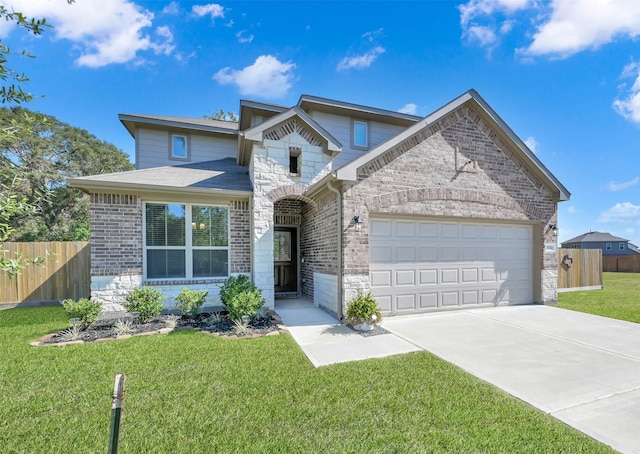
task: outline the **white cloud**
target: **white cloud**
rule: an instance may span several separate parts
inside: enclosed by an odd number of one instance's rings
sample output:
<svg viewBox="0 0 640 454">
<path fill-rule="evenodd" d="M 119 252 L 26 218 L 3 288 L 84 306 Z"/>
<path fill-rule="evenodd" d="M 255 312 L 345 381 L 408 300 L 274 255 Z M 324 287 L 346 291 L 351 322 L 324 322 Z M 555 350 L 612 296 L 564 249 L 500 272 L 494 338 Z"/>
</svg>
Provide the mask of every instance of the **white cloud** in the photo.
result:
<svg viewBox="0 0 640 454">
<path fill-rule="evenodd" d="M 179 3 L 176 1 L 172 1 L 167 5 L 163 8 L 162 13 L 165 14 L 171 15 L 175 15 L 179 14 L 180 10 Z"/>
<path fill-rule="evenodd" d="M 607 189 L 611 191 L 618 191 L 626 189 L 632 187 L 636 185 L 640 182 L 640 177 L 636 177 L 631 180 L 626 182 L 623 182 L 619 183 L 614 181 L 610 181 L 607 185 Z"/>
<path fill-rule="evenodd" d="M 613 103 L 613 108 L 622 116 L 629 120 L 640 124 L 640 62 L 632 62 L 623 69 L 621 76 L 624 79 L 630 78 L 634 79 L 633 85 L 626 92 L 621 99 L 616 99 Z M 626 83 L 620 86 L 624 91 L 627 86 Z"/>
<path fill-rule="evenodd" d="M 236 38 L 237 38 L 239 43 L 250 43 L 254 40 L 254 35 L 243 36 L 246 32 L 246 30 L 241 30 L 235 34 Z"/>
<path fill-rule="evenodd" d="M 380 46 L 376 46 L 376 47 L 362 55 L 355 56 L 351 57 L 345 57 L 338 63 L 337 68 L 338 71 L 346 70 L 351 68 L 358 69 L 362 69 L 370 67 L 372 63 L 376 60 L 378 56 L 385 52 L 384 48 Z"/>
<path fill-rule="evenodd" d="M 534 153 L 536 153 L 538 145 L 538 143 L 535 138 L 530 136 L 531 137 L 527 137 L 524 141 L 525 145 Z"/>
<path fill-rule="evenodd" d="M 220 70 L 212 77 L 219 83 L 223 85 L 231 84 L 237 86 L 242 95 L 259 96 L 265 98 L 276 98 L 284 96 L 291 86 L 291 82 L 293 78 L 293 69 L 297 66 L 291 62 L 282 63 L 276 57 L 269 55 L 262 55 L 257 58 L 255 62 L 251 65 L 239 70 L 232 69 L 227 67 Z"/>
<path fill-rule="evenodd" d="M 491 51 L 499 42 L 501 36 L 508 34 L 513 28 L 514 24 L 514 20 L 506 20 L 498 24 L 497 18 L 499 15 L 512 14 L 517 11 L 529 7 L 535 0 L 471 0 L 466 3 L 459 5 L 458 9 L 460 12 L 460 22 L 463 33 L 462 37 L 473 43 L 478 43 L 481 47 L 486 47 Z"/>
<path fill-rule="evenodd" d="M 30 17 L 46 17 L 48 22 L 54 27 L 51 31 L 54 38 L 69 40 L 75 44 L 75 50 L 81 54 L 76 60 L 77 65 L 95 68 L 115 63 L 127 63 L 137 58 L 139 52 L 149 50 L 157 54 L 168 54 L 173 50 L 171 33 L 165 28 L 157 29 L 155 33 L 160 39 L 154 41 L 145 29 L 151 27 L 154 14 L 129 0 L 112 0 L 101 3 L 99 9 L 93 3 L 79 1 L 69 5 L 63 1 L 31 0 L 14 1 L 12 7 Z"/>
<path fill-rule="evenodd" d="M 567 210 L 567 213 L 570 214 L 576 214 L 577 212 L 577 210 L 575 206 L 569 206 Z"/>
<path fill-rule="evenodd" d="M 471 25 L 473 26 L 469 26 L 466 32 L 466 36 L 470 42 L 476 42 L 484 47 L 492 47 L 498 41 L 498 37 L 495 32 L 491 26 Z"/>
<path fill-rule="evenodd" d="M 379 28 L 379 29 L 373 31 L 367 32 L 362 35 L 362 38 L 365 38 L 367 41 L 372 42 L 376 41 L 382 34 L 383 32 L 383 28 Z"/>
<path fill-rule="evenodd" d="M 212 3 L 213 4 L 199 5 L 193 5 L 192 9 L 192 13 L 200 17 L 207 16 L 207 15 L 211 17 L 211 19 L 220 18 L 224 18 L 225 11 L 223 6 L 218 4 Z"/>
<path fill-rule="evenodd" d="M 625 202 L 621 203 L 617 203 L 612 207 L 602 212 L 596 222 L 605 223 L 634 223 L 640 225 L 640 205 L 635 205 L 630 202 Z"/>
<path fill-rule="evenodd" d="M 551 11 L 545 18 L 545 22 L 539 26 L 531 44 L 524 52 L 530 55 L 541 55 L 550 54 L 565 57 L 587 49 L 597 48 L 621 36 L 634 38 L 640 35 L 640 2 L 633 0 L 554 0 L 551 4 Z"/>
<path fill-rule="evenodd" d="M 398 112 L 412 115 L 416 115 L 417 113 L 417 105 L 413 103 L 407 103 L 407 104 L 398 110 Z"/>
</svg>

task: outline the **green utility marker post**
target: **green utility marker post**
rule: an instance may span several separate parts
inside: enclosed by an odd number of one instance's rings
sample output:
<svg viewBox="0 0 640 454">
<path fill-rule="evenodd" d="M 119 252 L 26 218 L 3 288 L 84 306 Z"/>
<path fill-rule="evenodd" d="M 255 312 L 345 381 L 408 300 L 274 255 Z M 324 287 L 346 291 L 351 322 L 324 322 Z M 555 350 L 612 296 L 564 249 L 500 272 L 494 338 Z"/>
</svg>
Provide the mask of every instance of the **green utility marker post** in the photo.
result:
<svg viewBox="0 0 640 454">
<path fill-rule="evenodd" d="M 118 442 L 120 426 L 125 390 L 125 376 L 122 374 L 117 374 L 115 380 L 112 408 L 111 421 L 110 440 L 108 454 L 116 454 L 118 450 Z"/>
</svg>

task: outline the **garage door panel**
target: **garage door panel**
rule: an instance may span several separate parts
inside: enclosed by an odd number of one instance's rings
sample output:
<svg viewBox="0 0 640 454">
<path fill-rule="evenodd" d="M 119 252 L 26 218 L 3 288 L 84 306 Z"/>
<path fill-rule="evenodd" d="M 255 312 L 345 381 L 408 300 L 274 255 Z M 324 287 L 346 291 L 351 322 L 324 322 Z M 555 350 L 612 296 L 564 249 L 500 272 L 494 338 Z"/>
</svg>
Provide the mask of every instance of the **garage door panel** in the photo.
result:
<svg viewBox="0 0 640 454">
<path fill-rule="evenodd" d="M 401 294 L 396 296 L 397 309 L 399 312 L 408 311 L 415 311 L 416 307 L 416 294 Z"/>
<path fill-rule="evenodd" d="M 467 305 L 478 305 L 479 300 L 478 297 L 478 291 L 464 291 L 462 292 L 461 293 L 462 305 L 466 306 Z"/>
<path fill-rule="evenodd" d="M 419 296 L 420 308 L 423 309 L 438 308 L 438 292 L 433 292 L 431 293 L 420 293 Z"/>
<path fill-rule="evenodd" d="M 438 283 L 437 279 L 438 273 L 437 269 L 419 269 L 419 285 L 434 285 Z"/>
<path fill-rule="evenodd" d="M 415 237 L 415 221 L 397 221 L 395 224 L 395 233 L 397 237 Z"/>
<path fill-rule="evenodd" d="M 373 218 L 371 222 L 370 251 L 370 269 L 371 289 L 379 304 L 383 314 L 405 314 L 455 308 L 467 308 L 500 304 L 519 304 L 532 302 L 533 260 L 532 256 L 533 230 L 530 226 L 503 225 L 479 222 L 462 222 L 401 219 L 388 219 L 380 220 Z"/>
<path fill-rule="evenodd" d="M 477 268 L 463 268 L 462 271 L 462 282 L 466 284 L 471 283 L 478 283 L 478 278 L 479 274 Z"/>
<path fill-rule="evenodd" d="M 398 245 L 393 248 L 394 252 L 393 255 L 395 263 L 410 262 L 416 262 L 416 251 L 415 246 L 410 246 Z"/>
<path fill-rule="evenodd" d="M 388 245 L 375 245 L 370 247 L 370 263 L 385 263 L 387 264 L 392 262 L 392 247 Z"/>
<path fill-rule="evenodd" d="M 457 284 L 459 281 L 459 276 L 458 278 L 459 270 L 456 268 L 452 269 L 442 269 L 441 272 L 441 278 L 440 282 L 443 284 Z"/>
<path fill-rule="evenodd" d="M 397 270 L 395 274 L 395 282 L 396 286 L 416 286 L 415 274 L 415 270 Z"/>
<path fill-rule="evenodd" d="M 441 296 L 442 307 L 447 307 L 458 306 L 458 292 L 443 292 L 442 291 Z"/>
<path fill-rule="evenodd" d="M 393 311 L 392 300 L 392 296 L 390 295 L 376 295 L 376 301 L 382 313 L 390 313 Z"/>
<path fill-rule="evenodd" d="M 443 261 L 459 261 L 459 248 L 456 246 L 445 246 L 440 248 L 440 259 Z"/>
<path fill-rule="evenodd" d="M 381 287 L 386 288 L 391 287 L 392 283 L 392 270 L 372 270 L 370 274 L 371 276 L 371 284 L 372 288 L 375 287 Z"/>
</svg>

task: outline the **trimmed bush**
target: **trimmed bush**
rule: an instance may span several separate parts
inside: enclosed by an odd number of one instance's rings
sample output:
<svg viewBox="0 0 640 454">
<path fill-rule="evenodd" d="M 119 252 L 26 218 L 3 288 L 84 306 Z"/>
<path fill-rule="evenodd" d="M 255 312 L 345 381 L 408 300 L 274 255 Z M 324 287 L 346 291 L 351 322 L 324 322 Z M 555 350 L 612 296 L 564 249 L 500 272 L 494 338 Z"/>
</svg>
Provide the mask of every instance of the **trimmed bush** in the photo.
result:
<svg viewBox="0 0 640 454">
<path fill-rule="evenodd" d="M 382 317 L 376 301 L 370 292 L 366 293 L 367 294 L 362 293 L 350 301 L 347 310 L 347 319 L 352 325 L 356 325 L 364 323 L 371 324 L 378 324 L 382 319 Z"/>
<path fill-rule="evenodd" d="M 97 320 L 102 310 L 102 304 L 97 301 L 93 301 L 89 299 L 83 298 L 78 301 L 67 299 L 61 303 L 70 318 L 78 318 L 80 321 L 83 328 L 86 328 Z"/>
<path fill-rule="evenodd" d="M 160 290 L 150 287 L 141 287 L 133 290 L 126 296 L 123 306 L 127 309 L 128 312 L 138 312 L 140 322 L 144 323 L 150 319 L 159 315 L 163 309 L 163 302 L 165 298 Z"/>
<path fill-rule="evenodd" d="M 242 291 L 233 295 L 226 305 L 229 318 L 233 320 L 240 320 L 244 316 L 253 317 L 265 303 L 261 290 L 254 287 L 253 289 Z"/>
<path fill-rule="evenodd" d="M 208 290 L 191 290 L 187 288 L 183 288 L 179 294 L 175 297 L 176 303 L 176 307 L 186 316 L 190 315 L 193 316 L 197 315 L 203 305 L 208 294 Z"/>
<path fill-rule="evenodd" d="M 219 293 L 220 299 L 223 305 L 227 306 L 228 302 L 236 295 L 242 292 L 257 289 L 253 283 L 250 280 L 249 276 L 245 275 L 236 276 L 230 276 L 222 286 Z"/>
</svg>

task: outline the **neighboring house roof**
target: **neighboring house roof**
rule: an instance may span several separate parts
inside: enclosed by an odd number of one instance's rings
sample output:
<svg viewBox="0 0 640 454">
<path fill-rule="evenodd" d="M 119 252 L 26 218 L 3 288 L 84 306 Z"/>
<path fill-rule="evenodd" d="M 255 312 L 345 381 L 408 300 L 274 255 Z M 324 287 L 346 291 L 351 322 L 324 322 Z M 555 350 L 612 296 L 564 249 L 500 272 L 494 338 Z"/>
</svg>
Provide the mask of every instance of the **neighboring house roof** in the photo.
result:
<svg viewBox="0 0 640 454">
<path fill-rule="evenodd" d="M 203 132 L 209 132 L 236 135 L 238 130 L 238 123 L 234 122 L 204 118 L 197 118 L 133 114 L 120 114 L 119 119 L 130 133 L 132 137 L 135 137 L 135 130 L 136 124 L 142 124 L 153 127 L 195 130 Z"/>
<path fill-rule="evenodd" d="M 164 192 L 180 192 L 216 194 L 215 193 L 234 195 L 249 194 L 253 191 L 247 169 L 237 165 L 235 158 L 227 158 L 219 160 L 151 168 L 68 179 L 69 184 L 88 192 L 96 192 L 96 190 L 124 190 Z"/>
<path fill-rule="evenodd" d="M 603 242 L 626 242 L 629 240 L 615 236 L 614 236 L 606 232 L 599 232 L 588 232 L 566 241 L 562 242 L 562 245 L 574 243 L 580 243 Z"/>
<path fill-rule="evenodd" d="M 478 108 L 478 113 L 487 121 L 496 126 L 495 130 L 507 142 L 513 144 L 518 155 L 528 164 L 530 169 L 554 192 L 555 199 L 559 201 L 569 200 L 571 194 L 537 157 L 486 102 L 473 88 L 408 128 L 396 136 L 374 148 L 335 171 L 334 174 L 339 180 L 357 181 L 357 170 L 364 165 L 375 159 L 390 149 L 408 139 L 430 125 L 467 103 L 471 103 Z"/>
<path fill-rule="evenodd" d="M 640 248 L 634 244 L 632 243 L 628 243 L 628 249 L 634 252 L 639 253 L 640 253 Z"/>
</svg>

